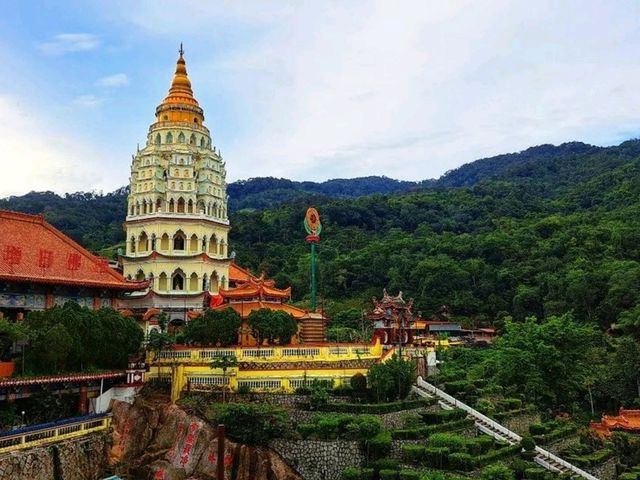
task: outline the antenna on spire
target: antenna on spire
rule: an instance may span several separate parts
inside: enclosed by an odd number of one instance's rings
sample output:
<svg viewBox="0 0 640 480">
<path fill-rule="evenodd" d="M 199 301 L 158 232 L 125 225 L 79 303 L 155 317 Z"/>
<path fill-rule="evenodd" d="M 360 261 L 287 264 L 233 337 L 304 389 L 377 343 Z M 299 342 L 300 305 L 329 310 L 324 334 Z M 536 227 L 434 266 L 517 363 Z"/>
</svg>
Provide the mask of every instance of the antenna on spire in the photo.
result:
<svg viewBox="0 0 640 480">
<path fill-rule="evenodd" d="M 183 46 L 182 42 L 181 41 L 180 46 L 179 53 L 181 57 L 182 57 L 184 53 Z"/>
</svg>

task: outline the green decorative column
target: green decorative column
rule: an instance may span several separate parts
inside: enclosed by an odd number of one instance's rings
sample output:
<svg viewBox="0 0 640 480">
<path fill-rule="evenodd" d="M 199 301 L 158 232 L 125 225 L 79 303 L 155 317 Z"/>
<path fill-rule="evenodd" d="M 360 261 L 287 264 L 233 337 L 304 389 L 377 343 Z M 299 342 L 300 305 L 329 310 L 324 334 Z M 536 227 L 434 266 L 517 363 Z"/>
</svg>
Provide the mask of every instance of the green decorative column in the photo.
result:
<svg viewBox="0 0 640 480">
<path fill-rule="evenodd" d="M 307 233 L 306 241 L 310 243 L 311 251 L 310 268 L 311 266 L 311 294 L 310 305 L 313 312 L 317 311 L 317 275 L 316 270 L 317 266 L 316 253 L 316 245 L 320 240 L 320 235 L 322 228 L 318 212 L 315 208 L 308 208 L 304 222 L 304 226 Z"/>
</svg>

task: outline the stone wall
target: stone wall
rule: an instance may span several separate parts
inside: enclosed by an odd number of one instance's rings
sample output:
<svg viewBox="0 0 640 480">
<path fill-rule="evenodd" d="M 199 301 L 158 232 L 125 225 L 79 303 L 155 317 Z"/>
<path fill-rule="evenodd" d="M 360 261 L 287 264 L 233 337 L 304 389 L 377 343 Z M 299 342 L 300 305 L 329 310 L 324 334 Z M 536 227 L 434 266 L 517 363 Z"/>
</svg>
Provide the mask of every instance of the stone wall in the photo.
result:
<svg viewBox="0 0 640 480">
<path fill-rule="evenodd" d="M 344 469 L 350 466 L 361 466 L 365 459 L 360 449 L 359 442 L 343 440 L 324 441 L 276 439 L 271 442 L 270 447 L 274 450 L 293 468 L 301 475 L 304 480 L 337 480 Z"/>
<path fill-rule="evenodd" d="M 0 456 L 0 480 L 95 480 L 104 476 L 106 463 L 106 453 L 109 442 L 108 434 L 98 433 L 48 446 L 34 448 L 14 452 Z"/>
</svg>

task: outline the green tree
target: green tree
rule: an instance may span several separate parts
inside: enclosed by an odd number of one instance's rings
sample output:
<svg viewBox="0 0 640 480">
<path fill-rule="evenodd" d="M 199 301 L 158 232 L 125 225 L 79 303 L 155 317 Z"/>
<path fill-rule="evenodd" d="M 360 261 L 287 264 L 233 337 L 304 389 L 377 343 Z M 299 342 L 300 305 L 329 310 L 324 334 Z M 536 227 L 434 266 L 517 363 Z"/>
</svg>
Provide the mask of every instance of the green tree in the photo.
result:
<svg viewBox="0 0 640 480">
<path fill-rule="evenodd" d="M 369 384 L 375 399 L 378 401 L 391 401 L 406 398 L 415 380 L 415 364 L 411 361 L 401 359 L 398 355 L 394 354 L 392 358 L 383 363 L 375 364 L 369 369 L 368 376 Z"/>
<path fill-rule="evenodd" d="M 190 322 L 185 329 L 185 337 L 189 342 L 204 345 L 215 345 L 226 346 L 233 345 L 238 343 L 238 336 L 242 321 L 238 313 L 230 307 L 222 310 L 215 310 L 207 309 L 203 315 L 196 318 Z"/>
<path fill-rule="evenodd" d="M 247 322 L 250 328 L 253 336 L 259 345 L 266 342 L 273 345 L 278 339 L 280 344 L 286 344 L 290 343 L 291 339 L 297 332 L 297 323 L 294 317 L 287 313 L 282 311 L 263 308 L 251 312 L 248 317 Z"/>
<path fill-rule="evenodd" d="M 221 369 L 223 373 L 223 379 L 224 379 L 222 391 L 223 391 L 223 404 L 226 400 L 225 394 L 227 385 L 227 370 L 231 368 L 235 368 L 238 364 L 237 358 L 233 355 L 228 356 L 226 355 L 222 355 L 224 356 L 214 357 L 210 365 L 211 369 Z"/>
</svg>

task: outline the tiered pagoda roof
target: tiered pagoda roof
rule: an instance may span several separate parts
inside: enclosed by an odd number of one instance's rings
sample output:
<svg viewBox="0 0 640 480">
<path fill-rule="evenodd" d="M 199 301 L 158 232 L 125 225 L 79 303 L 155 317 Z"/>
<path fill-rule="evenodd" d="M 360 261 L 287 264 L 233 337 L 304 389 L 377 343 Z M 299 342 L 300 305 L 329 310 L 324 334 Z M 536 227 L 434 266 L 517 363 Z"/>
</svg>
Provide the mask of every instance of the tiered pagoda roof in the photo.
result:
<svg viewBox="0 0 640 480">
<path fill-rule="evenodd" d="M 43 215 L 32 215 L 8 211 L 0 210 L 0 231 L 4 233 L 0 237 L 0 280 L 14 282 L 26 282 L 38 284 L 71 285 L 80 287 L 114 289 L 126 291 L 139 290 L 148 287 L 148 282 L 127 282 L 121 274 L 109 267 L 108 262 L 92 254 L 44 220 Z"/>
<path fill-rule="evenodd" d="M 618 416 L 610 416 L 604 415 L 600 423 L 591 422 L 590 427 L 601 435 L 606 436 L 610 435 L 612 431 L 619 430 L 638 433 L 640 430 L 640 410 L 631 410 L 620 408 Z"/>
<path fill-rule="evenodd" d="M 265 279 L 265 273 L 262 273 L 260 277 L 251 276 L 248 280 L 239 282 L 235 288 L 227 289 L 220 289 L 219 293 L 223 298 L 232 300 L 245 299 L 256 299 L 262 301 L 266 299 L 289 299 L 291 296 L 291 287 L 284 289 L 279 289 L 275 287 L 275 280 Z"/>
</svg>

